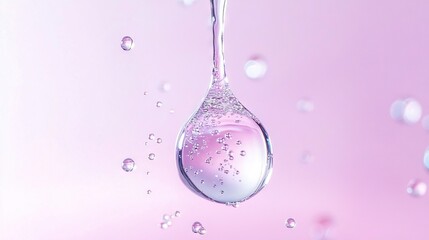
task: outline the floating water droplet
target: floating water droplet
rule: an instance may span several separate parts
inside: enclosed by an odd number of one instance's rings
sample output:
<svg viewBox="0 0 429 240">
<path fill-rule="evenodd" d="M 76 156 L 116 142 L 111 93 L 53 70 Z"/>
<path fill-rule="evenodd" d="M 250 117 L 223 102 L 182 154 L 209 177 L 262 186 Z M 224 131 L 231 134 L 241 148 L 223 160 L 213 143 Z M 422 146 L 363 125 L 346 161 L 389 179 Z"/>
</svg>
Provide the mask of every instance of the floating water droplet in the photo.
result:
<svg viewBox="0 0 429 240">
<path fill-rule="evenodd" d="M 124 160 L 123 159 L 122 168 L 123 170 L 127 172 L 129 172 L 133 171 L 134 167 L 135 167 L 135 163 L 133 159 L 129 158 L 128 158 Z"/>
<path fill-rule="evenodd" d="M 251 112 L 246 109 L 234 95 L 230 89 L 226 75 L 223 54 L 223 25 L 226 0 L 212 0 L 213 26 L 214 65 L 212 73 L 212 83 L 207 95 L 200 107 L 185 125 L 179 135 L 177 142 L 176 157 L 180 176 L 187 187 L 202 197 L 219 203 L 240 202 L 247 200 L 258 193 L 269 181 L 272 168 L 272 152 L 270 139 L 262 124 Z M 223 195 L 219 193 L 221 189 L 212 183 L 216 180 L 215 173 L 222 174 L 222 187 L 225 191 Z M 228 154 L 232 151 L 238 153 L 245 148 L 247 157 L 236 157 L 232 160 Z M 187 171 L 191 166 L 205 171 L 198 175 L 191 171 Z M 241 180 L 236 178 L 236 171 L 239 171 Z M 201 184 L 201 179 L 210 184 Z M 206 162 L 209 157 L 209 163 Z M 198 148 L 194 147 L 199 144 Z"/>
<path fill-rule="evenodd" d="M 169 227 L 170 226 L 172 225 L 172 221 L 170 220 L 166 221 L 165 221 Z"/>
<path fill-rule="evenodd" d="M 200 229 L 203 227 L 201 223 L 199 222 L 194 222 L 192 225 L 192 231 L 195 233 L 199 233 Z"/>
<path fill-rule="evenodd" d="M 175 112 L 175 110 L 174 109 L 170 109 L 169 112 L 170 114 L 174 114 Z"/>
<path fill-rule="evenodd" d="M 286 227 L 289 228 L 294 228 L 296 225 L 296 221 L 292 218 L 288 218 L 285 222 Z"/>
<path fill-rule="evenodd" d="M 162 139 L 161 138 L 157 138 L 157 142 L 158 144 L 162 143 Z"/>
<path fill-rule="evenodd" d="M 241 156 L 245 156 L 246 155 L 246 151 L 242 150 L 240 153 Z"/>
<path fill-rule="evenodd" d="M 207 230 L 203 227 L 201 228 L 200 229 L 198 232 L 200 235 L 205 235 L 207 232 Z"/>
<path fill-rule="evenodd" d="M 155 136 L 152 132 L 151 134 L 149 134 L 148 138 L 150 139 L 148 140 L 152 140 L 156 137 Z"/>
<path fill-rule="evenodd" d="M 154 153 L 150 153 L 148 157 L 149 160 L 154 160 L 155 158 L 155 154 Z"/>
<path fill-rule="evenodd" d="M 414 99 L 410 98 L 407 99 L 401 99 L 397 100 L 391 105 L 390 110 L 390 114 L 393 119 L 402 122 L 409 124 L 413 124 L 419 122 L 422 115 L 422 108 L 419 102 Z"/>
<path fill-rule="evenodd" d="M 251 59 L 247 61 L 244 68 L 245 70 L 246 76 L 251 79 L 260 79 L 264 77 L 267 71 L 268 66 L 267 65 L 265 61 L 259 57 L 252 57 Z"/>
<path fill-rule="evenodd" d="M 134 42 L 132 38 L 128 36 L 126 36 L 122 38 L 121 44 L 121 48 L 126 51 L 127 51 L 131 50 L 134 46 Z"/>
<path fill-rule="evenodd" d="M 429 169 L 429 148 L 427 148 L 424 154 L 424 161 L 423 159 L 424 163 L 424 165 L 428 171 Z"/>
<path fill-rule="evenodd" d="M 296 105 L 298 111 L 305 113 L 308 113 L 313 111 L 314 109 L 314 103 L 311 101 L 306 99 L 302 99 L 298 101 Z"/>
<path fill-rule="evenodd" d="M 161 101 L 157 101 L 156 106 L 157 107 L 159 108 L 162 107 L 163 103 Z"/>
<path fill-rule="evenodd" d="M 185 6 L 190 6 L 197 0 L 179 0 L 179 2 L 183 4 Z"/>
<path fill-rule="evenodd" d="M 145 90 L 143 94 L 145 95 L 148 95 L 148 92 L 146 91 Z"/>
<path fill-rule="evenodd" d="M 171 216 L 167 214 L 164 214 L 163 216 L 163 220 L 167 221 L 171 219 Z"/>
<path fill-rule="evenodd" d="M 160 84 L 160 90 L 163 92 L 169 92 L 171 90 L 172 86 L 169 82 L 164 82 Z"/>
<path fill-rule="evenodd" d="M 181 213 L 180 211 L 176 211 L 174 214 L 175 217 L 180 217 Z"/>
<path fill-rule="evenodd" d="M 167 222 L 162 222 L 160 225 L 161 229 L 167 229 L 169 226 Z"/>
<path fill-rule="evenodd" d="M 147 190 L 147 194 L 151 194 L 153 192 L 151 190 Z"/>
<path fill-rule="evenodd" d="M 412 179 L 408 184 L 407 189 L 407 193 L 415 197 L 420 197 L 425 195 L 427 190 L 427 184 L 418 179 Z"/>
<path fill-rule="evenodd" d="M 423 117 L 422 121 L 422 125 L 425 130 L 429 131 L 429 115 L 428 115 L 424 117 Z"/>
</svg>

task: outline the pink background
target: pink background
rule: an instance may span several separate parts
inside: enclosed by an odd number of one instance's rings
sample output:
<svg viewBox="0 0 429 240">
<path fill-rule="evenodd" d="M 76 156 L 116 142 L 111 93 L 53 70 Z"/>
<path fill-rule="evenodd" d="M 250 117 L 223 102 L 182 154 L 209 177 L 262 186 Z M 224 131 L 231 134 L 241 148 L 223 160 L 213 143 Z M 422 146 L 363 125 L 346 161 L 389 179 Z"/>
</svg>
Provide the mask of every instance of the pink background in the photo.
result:
<svg viewBox="0 0 429 240">
<path fill-rule="evenodd" d="M 200 103 L 209 84 L 211 69 L 211 33 L 209 27 L 209 0 L 199 0 L 187 8 L 174 0 L 116 1 L 0 0 L 0 240 L 187 239 L 315 239 L 323 217 L 333 222 L 327 239 L 409 239 L 420 240 L 427 239 L 429 196 L 414 198 L 406 194 L 407 181 L 417 177 L 429 183 L 429 175 L 422 165 L 423 152 L 429 144 L 429 136 L 419 124 L 408 126 L 393 121 L 388 114 L 391 103 L 400 97 L 413 97 L 420 101 L 425 113 L 429 114 L 429 2 L 422 0 L 315 0 L 285 1 L 229 0 L 227 13 L 226 46 L 227 71 L 233 90 L 244 105 L 261 119 L 271 136 L 274 153 L 274 169 L 272 181 L 262 192 L 236 209 L 207 201 L 195 195 L 182 184 L 177 173 L 174 153 L 176 136 L 180 128 Z M 246 78 L 243 67 L 248 58 L 256 54 L 264 56 L 269 66 L 266 78 L 254 81 Z M 178 209 L 183 213 L 170 228 L 163 230 L 159 227 L 163 213 L 172 213 Z M 297 111 L 295 102 L 305 97 L 315 101 L 315 111 L 306 115 Z M 120 48 L 120 40 L 127 34 L 135 39 L 135 48 L 127 53 Z M 131 174 L 121 170 L 121 161 L 128 157 L 135 159 L 137 167 Z M 191 232 L 191 226 L 194 221 L 201 221 L 208 232 L 204 237 Z M 162 144 L 144 144 L 151 132 L 164 140 Z M 300 159 L 303 151 L 310 151 L 315 159 L 304 165 Z M 293 216 L 297 222 L 295 229 L 286 229 L 284 220 Z M 172 90 L 166 93 L 159 90 L 161 82 L 171 82 Z M 149 161 L 147 157 L 150 152 L 156 153 L 156 161 Z M 158 99 L 165 104 L 160 108 L 154 107 Z"/>
</svg>

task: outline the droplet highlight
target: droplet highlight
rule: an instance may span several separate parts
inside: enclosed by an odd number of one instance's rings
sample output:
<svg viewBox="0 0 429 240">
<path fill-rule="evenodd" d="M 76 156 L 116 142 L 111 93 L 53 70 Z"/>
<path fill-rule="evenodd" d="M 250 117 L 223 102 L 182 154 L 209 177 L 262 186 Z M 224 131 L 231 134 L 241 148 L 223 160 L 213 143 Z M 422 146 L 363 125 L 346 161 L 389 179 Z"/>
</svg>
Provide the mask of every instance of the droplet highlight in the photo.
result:
<svg viewBox="0 0 429 240">
<path fill-rule="evenodd" d="M 254 80 L 263 79 L 261 78 L 265 77 L 268 67 L 265 61 L 259 57 L 253 57 L 247 61 L 244 67 L 245 72 L 247 77 Z"/>
</svg>

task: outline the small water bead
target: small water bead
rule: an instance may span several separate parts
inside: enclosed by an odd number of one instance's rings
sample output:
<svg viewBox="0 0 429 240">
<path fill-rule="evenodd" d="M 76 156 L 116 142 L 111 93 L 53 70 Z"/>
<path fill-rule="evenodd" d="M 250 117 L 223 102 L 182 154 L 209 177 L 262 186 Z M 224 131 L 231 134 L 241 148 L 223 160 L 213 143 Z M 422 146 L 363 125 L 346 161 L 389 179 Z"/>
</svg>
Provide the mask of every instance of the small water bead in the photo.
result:
<svg viewBox="0 0 429 240">
<path fill-rule="evenodd" d="M 417 100 L 410 98 L 406 98 L 408 99 L 401 99 L 397 100 L 391 105 L 390 110 L 390 114 L 393 119 L 408 124 L 412 124 L 416 123 L 421 120 L 420 119 L 422 115 L 422 108 L 420 104 Z"/>
<path fill-rule="evenodd" d="M 162 143 L 162 139 L 161 138 L 157 138 L 157 141 L 155 141 L 159 144 Z"/>
<path fill-rule="evenodd" d="M 153 140 L 155 138 L 155 134 L 151 133 L 152 134 L 149 134 L 148 138 L 149 140 Z"/>
<path fill-rule="evenodd" d="M 429 115 L 426 115 L 428 116 L 423 117 L 422 121 L 422 125 L 425 130 L 428 131 L 429 131 Z"/>
<path fill-rule="evenodd" d="M 232 138 L 232 134 L 230 133 L 226 133 L 225 136 L 225 138 L 230 139 Z"/>
<path fill-rule="evenodd" d="M 408 184 L 407 189 L 407 193 L 415 197 L 420 197 L 425 195 L 427 190 L 427 184 L 418 179 L 412 179 Z"/>
<path fill-rule="evenodd" d="M 133 159 L 129 158 L 128 158 L 124 160 L 123 159 L 122 168 L 125 172 L 129 172 L 133 171 L 134 167 L 135 167 L 135 163 Z"/>
<path fill-rule="evenodd" d="M 163 103 L 161 101 L 157 101 L 156 106 L 157 107 L 159 108 L 162 107 Z"/>
<path fill-rule="evenodd" d="M 121 48 L 126 51 L 127 51 L 131 50 L 134 46 L 134 42 L 132 38 L 128 36 L 126 36 L 122 38 L 121 44 Z"/>
<path fill-rule="evenodd" d="M 165 229 L 164 230 L 168 228 L 169 226 L 167 222 L 162 222 L 160 225 L 161 229 Z"/>
<path fill-rule="evenodd" d="M 147 190 L 147 194 L 151 194 L 153 192 L 151 190 Z"/>
<path fill-rule="evenodd" d="M 160 89 L 162 92 L 169 92 L 171 90 L 172 86 L 169 82 L 163 82 L 162 84 L 161 82 Z"/>
<path fill-rule="evenodd" d="M 236 143 L 236 145 L 241 145 L 242 143 L 239 139 Z"/>
<path fill-rule="evenodd" d="M 203 227 L 201 228 L 200 229 L 198 233 L 201 235 L 205 235 L 207 232 L 207 230 Z"/>
<path fill-rule="evenodd" d="M 149 94 L 147 93 L 149 92 L 145 91 L 143 93 L 145 96 Z"/>
<path fill-rule="evenodd" d="M 202 224 L 199 222 L 194 222 L 192 225 L 192 231 L 195 233 L 199 233 L 200 229 L 203 228 Z"/>
<path fill-rule="evenodd" d="M 183 4 L 185 6 L 190 6 L 197 0 L 179 0 L 179 2 Z"/>
<path fill-rule="evenodd" d="M 170 109 L 169 112 L 170 114 L 174 114 L 175 112 L 175 110 L 174 109 Z"/>
<path fill-rule="evenodd" d="M 297 110 L 304 113 L 308 113 L 313 111 L 314 109 L 314 103 L 311 101 L 307 99 L 302 99 L 298 101 L 296 105 Z"/>
<path fill-rule="evenodd" d="M 259 57 L 254 57 L 249 60 L 246 63 L 244 67 L 245 72 L 247 77 L 251 79 L 255 80 L 263 78 L 266 74 L 268 67 L 265 61 Z"/>
<path fill-rule="evenodd" d="M 241 156 L 245 156 L 246 155 L 246 151 L 242 150 L 240 153 Z"/>
<path fill-rule="evenodd" d="M 428 170 L 429 170 L 429 148 L 427 148 L 424 154 L 424 160 L 423 160 L 425 168 Z"/>
<path fill-rule="evenodd" d="M 149 160 L 154 160 L 155 158 L 155 154 L 154 153 L 150 153 L 148 157 Z"/>
<path fill-rule="evenodd" d="M 296 223 L 295 219 L 291 218 L 288 218 L 285 222 L 286 227 L 289 228 L 294 228 L 296 225 Z"/>
<path fill-rule="evenodd" d="M 176 211 L 174 214 L 175 217 L 180 217 L 181 213 L 180 211 Z"/>
<path fill-rule="evenodd" d="M 171 219 L 171 216 L 167 214 L 164 214 L 163 216 L 163 220 L 166 220 L 167 221 Z"/>
</svg>

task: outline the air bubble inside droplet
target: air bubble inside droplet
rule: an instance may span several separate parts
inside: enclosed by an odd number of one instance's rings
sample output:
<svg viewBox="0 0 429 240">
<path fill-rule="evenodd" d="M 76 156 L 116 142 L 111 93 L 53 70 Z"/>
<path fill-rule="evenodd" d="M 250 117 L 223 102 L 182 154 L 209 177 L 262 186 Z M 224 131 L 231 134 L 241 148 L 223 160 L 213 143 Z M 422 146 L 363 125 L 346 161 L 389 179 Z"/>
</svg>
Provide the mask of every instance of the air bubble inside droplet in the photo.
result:
<svg viewBox="0 0 429 240">
<path fill-rule="evenodd" d="M 296 226 L 296 222 L 295 219 L 291 218 L 288 218 L 285 222 L 285 226 L 288 228 L 294 228 Z"/>
<path fill-rule="evenodd" d="M 124 160 L 123 159 L 122 168 L 125 172 L 129 172 L 133 171 L 134 167 L 135 167 L 135 163 L 133 159 L 129 158 L 128 158 Z"/>
<path fill-rule="evenodd" d="M 128 36 L 126 36 L 122 38 L 121 44 L 121 48 L 126 51 L 127 51 L 131 50 L 134 46 L 134 42 L 132 38 Z"/>
<path fill-rule="evenodd" d="M 427 190 L 427 184 L 418 179 L 412 179 L 408 184 L 407 189 L 407 193 L 415 197 L 420 197 L 425 195 Z"/>
<path fill-rule="evenodd" d="M 245 70 L 246 76 L 251 79 L 260 79 L 264 77 L 267 71 L 268 67 L 265 61 L 258 57 L 254 57 L 247 61 L 244 68 Z"/>
<path fill-rule="evenodd" d="M 393 119 L 402 122 L 409 124 L 413 124 L 418 122 L 421 118 L 422 114 L 422 108 L 420 104 L 417 100 L 410 98 L 406 99 L 401 99 L 397 100 L 393 103 L 392 104 L 390 108 L 390 114 Z"/>
</svg>

